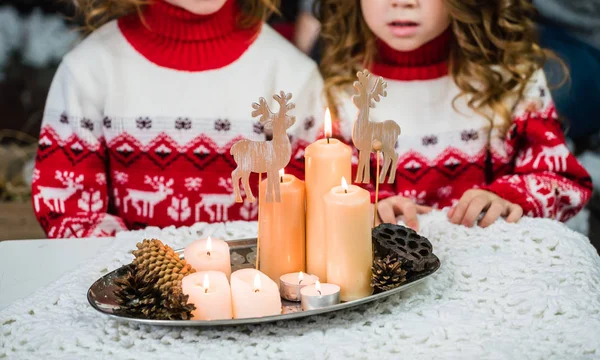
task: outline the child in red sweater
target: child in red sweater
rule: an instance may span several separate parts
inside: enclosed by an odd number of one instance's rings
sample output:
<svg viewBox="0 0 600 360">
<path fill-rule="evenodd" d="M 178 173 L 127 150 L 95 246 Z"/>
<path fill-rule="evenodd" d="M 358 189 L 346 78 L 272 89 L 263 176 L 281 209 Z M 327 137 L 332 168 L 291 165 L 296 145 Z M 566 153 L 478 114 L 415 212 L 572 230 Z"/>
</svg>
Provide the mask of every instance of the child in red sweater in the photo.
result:
<svg viewBox="0 0 600 360">
<path fill-rule="evenodd" d="M 356 109 L 351 99 L 354 91 L 351 86 L 357 71 L 365 68 L 388 81 L 387 97 L 371 111 L 371 121 L 396 120 L 402 129 L 397 148 L 399 158 L 395 184 L 382 186 L 378 212 L 381 221 L 394 223 L 401 214 L 409 226 L 418 229 L 417 214 L 436 208 L 451 207 L 447 215 L 453 223 L 473 226 L 481 213 L 485 213 L 478 225 L 486 227 L 502 216 L 513 223 L 523 215 L 552 218 L 564 221 L 576 214 L 590 200 L 591 178 L 566 147 L 562 130 L 541 68 L 547 54 L 534 42 L 533 9 L 528 1 L 504 1 L 466 2 L 462 0 L 322 0 L 320 8 L 323 25 L 322 30 L 325 46 L 322 67 L 326 87 L 346 137 L 350 136 Z"/>
<path fill-rule="evenodd" d="M 152 1 L 128 0 L 116 1 L 76 0 L 91 27 L 97 29 L 65 57 L 57 72 L 49 93 L 40 137 L 33 189 L 33 201 L 36 215 L 50 238 L 113 235 L 116 231 L 150 226 L 189 225 L 198 221 L 208 222 L 257 219 L 257 203 L 235 204 L 230 177 L 235 164 L 230 154 L 230 146 L 241 138 L 267 139 L 261 123 L 251 117 L 251 104 L 264 96 L 272 110 L 278 111 L 272 95 L 282 90 L 293 94 L 296 122 L 288 131 L 292 139 L 293 156 L 287 171 L 303 174 L 302 147 L 316 139 L 319 126 L 314 119 L 322 119 L 322 82 L 317 66 L 262 21 L 275 5 L 270 0 L 156 0 Z"/>
</svg>

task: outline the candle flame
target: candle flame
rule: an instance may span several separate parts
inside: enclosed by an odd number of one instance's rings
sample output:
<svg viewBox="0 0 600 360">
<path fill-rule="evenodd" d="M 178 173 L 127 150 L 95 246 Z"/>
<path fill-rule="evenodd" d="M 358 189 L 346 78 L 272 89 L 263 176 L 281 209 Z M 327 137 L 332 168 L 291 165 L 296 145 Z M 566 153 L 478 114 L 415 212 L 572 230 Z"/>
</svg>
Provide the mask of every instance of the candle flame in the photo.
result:
<svg viewBox="0 0 600 360">
<path fill-rule="evenodd" d="M 325 113 L 324 120 L 324 131 L 325 137 L 330 138 L 332 135 L 332 121 L 330 112 L 329 108 L 327 108 Z"/>
<path fill-rule="evenodd" d="M 259 292 L 261 289 L 261 284 L 260 275 L 258 274 L 256 274 L 254 280 L 254 292 Z"/>
<path fill-rule="evenodd" d="M 209 254 L 212 250 L 212 240 L 210 236 L 209 236 L 206 242 L 206 249 Z"/>
<path fill-rule="evenodd" d="M 285 175 L 284 169 L 283 168 L 279 170 L 279 176 L 282 177 Z"/>
<path fill-rule="evenodd" d="M 298 283 L 301 284 L 304 279 L 304 275 L 302 271 L 300 271 L 298 277 Z"/>
<path fill-rule="evenodd" d="M 209 277 L 207 273 L 205 273 L 204 275 L 203 286 L 204 290 L 205 288 L 205 293 L 208 292 L 210 285 Z"/>
<path fill-rule="evenodd" d="M 342 177 L 341 182 L 341 188 L 342 186 L 343 190 L 346 190 L 347 192 L 348 188 L 348 184 L 346 179 L 344 178 L 346 177 Z"/>
</svg>

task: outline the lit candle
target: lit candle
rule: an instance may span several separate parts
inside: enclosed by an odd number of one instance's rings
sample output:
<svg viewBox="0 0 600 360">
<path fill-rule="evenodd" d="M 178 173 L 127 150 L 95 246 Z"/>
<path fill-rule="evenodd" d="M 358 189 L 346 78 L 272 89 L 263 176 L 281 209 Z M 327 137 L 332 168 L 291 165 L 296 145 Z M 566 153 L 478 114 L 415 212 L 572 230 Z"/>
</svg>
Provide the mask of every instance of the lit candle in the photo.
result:
<svg viewBox="0 0 600 360">
<path fill-rule="evenodd" d="M 341 289 L 341 301 L 349 301 L 359 299 L 371 295 L 373 290 L 370 285 L 371 281 L 371 268 L 373 259 L 370 214 L 370 195 L 368 191 L 353 185 L 348 186 L 346 180 L 342 177 L 342 186 L 335 187 L 324 196 L 325 210 L 325 232 L 327 240 L 327 281 L 339 285 Z"/>
<path fill-rule="evenodd" d="M 325 133 L 326 139 L 321 139 L 310 145 L 305 150 L 305 173 L 307 204 L 306 235 L 307 265 L 307 272 L 316 275 L 323 281 L 327 281 L 326 260 L 326 243 L 325 230 L 323 197 L 330 189 L 339 184 L 339 179 L 343 176 L 351 179 L 351 163 L 352 151 L 350 147 L 336 139 L 332 139 L 331 118 L 328 108 L 325 115 Z"/>
<path fill-rule="evenodd" d="M 190 264 L 197 272 L 213 270 L 222 272 L 229 278 L 231 274 L 231 266 L 229 245 L 225 241 L 209 237 L 206 239 L 196 240 L 185 248 L 184 255 L 186 262 Z"/>
<path fill-rule="evenodd" d="M 272 279 L 279 279 L 283 274 L 305 270 L 305 191 L 304 182 L 292 175 L 285 174 L 282 168 L 276 181 L 280 181 L 281 202 L 266 202 L 266 180 L 261 182 L 259 190 L 259 230 L 258 237 L 260 242 L 259 259 L 260 270 Z"/>
<path fill-rule="evenodd" d="M 263 273 L 254 269 L 242 269 L 234 272 L 231 276 L 231 286 L 233 318 L 247 318 L 277 315 L 281 314 L 282 309 L 279 291 L 277 284 Z"/>
<path fill-rule="evenodd" d="M 300 290 L 304 287 L 313 284 L 318 281 L 318 277 L 313 275 L 308 274 L 304 274 L 302 271 L 298 273 L 291 273 L 280 276 L 280 293 L 281 297 L 287 300 L 292 301 L 300 301 L 301 299 Z"/>
<path fill-rule="evenodd" d="M 182 289 L 184 294 L 189 295 L 188 303 L 194 304 L 197 308 L 192 312 L 193 320 L 207 320 L 232 319 L 231 291 L 227 277 L 224 273 L 216 271 L 203 271 L 190 274 L 182 279 Z"/>
<path fill-rule="evenodd" d="M 340 288 L 338 285 L 330 284 L 322 284 L 317 280 L 315 284 L 307 286 L 301 289 L 301 305 L 303 311 L 312 310 L 334 305 L 340 303 Z"/>
</svg>

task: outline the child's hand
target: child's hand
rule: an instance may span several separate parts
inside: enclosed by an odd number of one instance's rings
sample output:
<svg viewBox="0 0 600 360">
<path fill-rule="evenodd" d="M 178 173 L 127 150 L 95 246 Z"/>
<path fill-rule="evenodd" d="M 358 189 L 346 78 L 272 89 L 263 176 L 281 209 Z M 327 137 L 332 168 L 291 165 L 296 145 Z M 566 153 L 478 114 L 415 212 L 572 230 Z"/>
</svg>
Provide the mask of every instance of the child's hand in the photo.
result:
<svg viewBox="0 0 600 360">
<path fill-rule="evenodd" d="M 491 192 L 483 190 L 473 189 L 465 192 L 457 205 L 448 212 L 448 216 L 451 222 L 455 224 L 461 224 L 468 227 L 473 226 L 476 220 L 481 213 L 485 211 L 485 215 L 479 223 L 480 226 L 485 228 L 495 222 L 500 216 L 505 217 L 507 222 L 512 223 L 517 221 L 523 216 L 523 209 L 519 206 L 504 199 Z"/>
<path fill-rule="evenodd" d="M 378 217 L 377 224 L 382 223 L 389 223 L 396 224 L 397 222 L 396 218 L 403 214 L 406 225 L 416 231 L 418 231 L 419 227 L 417 216 L 417 214 L 424 214 L 432 211 L 431 207 L 424 206 L 415 204 L 412 200 L 398 195 L 384 199 L 378 202 Z"/>
</svg>

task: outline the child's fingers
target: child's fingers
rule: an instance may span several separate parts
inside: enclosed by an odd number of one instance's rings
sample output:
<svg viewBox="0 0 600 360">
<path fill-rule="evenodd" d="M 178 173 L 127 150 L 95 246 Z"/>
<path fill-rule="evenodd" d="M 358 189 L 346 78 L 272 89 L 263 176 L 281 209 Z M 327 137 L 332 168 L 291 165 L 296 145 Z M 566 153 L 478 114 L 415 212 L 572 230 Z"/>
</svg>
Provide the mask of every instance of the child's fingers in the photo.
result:
<svg viewBox="0 0 600 360">
<path fill-rule="evenodd" d="M 382 223 L 387 223 L 396 224 L 396 216 L 393 207 L 386 201 L 382 201 L 378 203 L 378 208 L 377 210 L 379 215 L 379 219 L 380 219 Z"/>
<path fill-rule="evenodd" d="M 472 198 L 469 194 L 465 193 L 451 211 L 451 215 L 449 212 L 450 221 L 454 224 L 459 224 L 461 223 L 469 205 L 472 199 Z"/>
<path fill-rule="evenodd" d="M 479 196 L 472 199 L 469 205 L 461 222 L 461 224 L 468 227 L 472 227 L 474 225 L 477 218 L 484 210 L 484 209 L 490 205 L 490 202 L 483 196 Z"/>
<path fill-rule="evenodd" d="M 506 210 L 507 206 L 500 201 L 494 201 L 490 206 L 485 215 L 479 223 L 480 226 L 484 228 L 489 226 L 495 222 L 502 214 Z"/>
<path fill-rule="evenodd" d="M 432 207 L 420 205 L 417 205 L 416 207 L 418 214 L 425 214 L 429 213 L 433 210 Z"/>
<path fill-rule="evenodd" d="M 523 210 L 521 206 L 512 203 L 508 205 L 508 215 L 506 219 L 506 221 L 510 223 L 514 223 L 518 221 L 523 215 Z"/>
<path fill-rule="evenodd" d="M 418 231 L 419 226 L 417 216 L 417 208 L 415 203 L 409 199 L 405 198 L 399 198 L 397 205 L 398 208 L 404 217 L 404 221 L 408 227 L 412 228 L 413 230 Z"/>
</svg>

